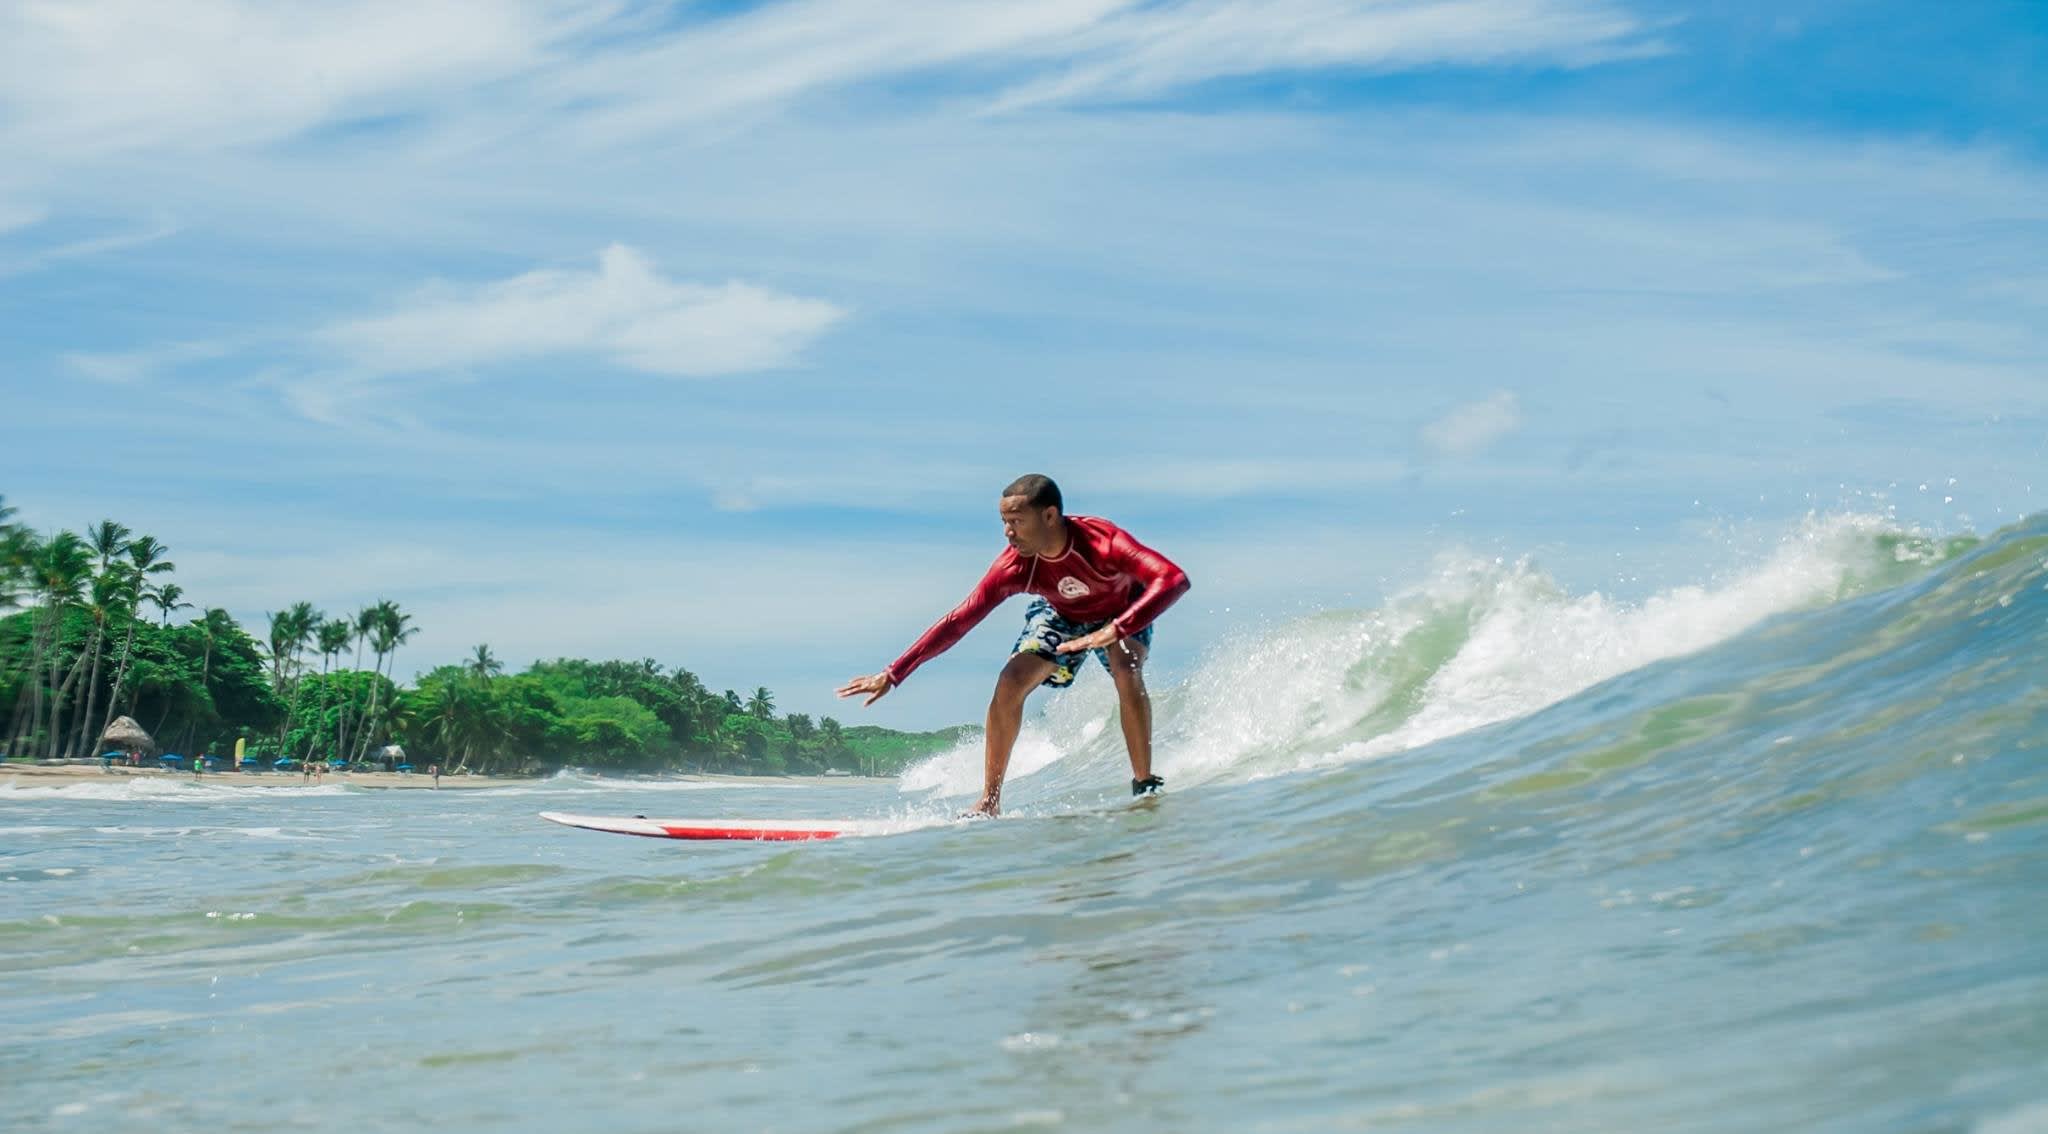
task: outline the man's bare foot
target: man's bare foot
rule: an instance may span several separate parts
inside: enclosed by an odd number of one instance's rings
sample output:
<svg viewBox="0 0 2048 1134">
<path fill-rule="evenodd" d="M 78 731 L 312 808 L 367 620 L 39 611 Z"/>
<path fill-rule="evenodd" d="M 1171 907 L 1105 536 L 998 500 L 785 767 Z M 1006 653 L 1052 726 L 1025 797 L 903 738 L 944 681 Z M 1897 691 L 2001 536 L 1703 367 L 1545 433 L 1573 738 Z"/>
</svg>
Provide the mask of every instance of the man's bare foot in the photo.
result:
<svg viewBox="0 0 2048 1134">
<path fill-rule="evenodd" d="M 991 795 L 985 795 L 976 805 L 962 816 L 966 818 L 981 817 L 995 817 L 999 814 L 1000 806 L 999 796 Z"/>
</svg>

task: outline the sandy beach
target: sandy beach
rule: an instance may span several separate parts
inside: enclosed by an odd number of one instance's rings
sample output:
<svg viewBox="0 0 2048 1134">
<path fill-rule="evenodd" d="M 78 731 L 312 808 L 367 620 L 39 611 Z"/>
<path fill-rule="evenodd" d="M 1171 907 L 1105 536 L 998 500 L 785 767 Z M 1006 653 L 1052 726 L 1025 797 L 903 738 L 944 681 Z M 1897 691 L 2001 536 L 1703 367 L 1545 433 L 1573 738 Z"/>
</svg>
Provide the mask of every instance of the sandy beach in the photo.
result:
<svg viewBox="0 0 2048 1134">
<path fill-rule="evenodd" d="M 326 784 L 342 784 L 379 789 L 436 789 L 435 778 L 423 772 L 331 772 L 308 779 L 297 772 L 255 772 L 210 771 L 195 777 L 190 770 L 172 771 L 149 767 L 115 767 L 103 770 L 98 764 L 36 764 L 0 762 L 0 784 L 13 780 L 17 786 L 42 786 L 71 781 L 102 781 L 117 777 L 195 780 L 245 786 L 284 789 Z M 754 777 L 709 773 L 668 776 L 678 781 L 737 783 L 833 785 L 862 780 L 866 777 L 784 776 L 780 777 Z M 462 774 L 442 774 L 438 787 L 442 790 L 467 790 L 535 783 L 536 778 Z M 606 778 L 590 775 L 592 781 Z"/>
<path fill-rule="evenodd" d="M 413 789 L 436 789 L 434 777 L 423 773 L 364 772 L 332 772 L 309 779 L 297 773 L 210 771 L 195 777 L 191 770 L 173 771 L 147 767 L 113 767 L 105 770 L 96 764 L 34 764 L 9 762 L 0 765 L 0 784 L 12 780 L 19 786 L 43 786 L 68 781 L 103 781 L 119 777 L 194 780 L 245 786 L 285 789 L 324 784 L 346 784 L 364 788 Z M 533 782 L 519 777 L 443 774 L 438 785 L 441 790 L 468 790 Z"/>
</svg>

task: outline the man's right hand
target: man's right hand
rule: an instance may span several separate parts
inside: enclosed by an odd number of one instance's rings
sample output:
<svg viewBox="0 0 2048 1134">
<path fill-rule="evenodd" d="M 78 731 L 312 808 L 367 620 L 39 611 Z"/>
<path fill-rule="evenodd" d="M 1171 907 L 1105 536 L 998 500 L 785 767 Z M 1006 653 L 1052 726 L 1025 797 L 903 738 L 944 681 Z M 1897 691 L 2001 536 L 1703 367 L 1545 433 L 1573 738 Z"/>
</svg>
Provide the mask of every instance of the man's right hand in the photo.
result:
<svg viewBox="0 0 2048 1134">
<path fill-rule="evenodd" d="M 852 679 L 837 690 L 837 697 L 844 698 L 869 694 L 862 706 L 871 705 L 882 697 L 894 686 L 886 672 Z"/>
</svg>

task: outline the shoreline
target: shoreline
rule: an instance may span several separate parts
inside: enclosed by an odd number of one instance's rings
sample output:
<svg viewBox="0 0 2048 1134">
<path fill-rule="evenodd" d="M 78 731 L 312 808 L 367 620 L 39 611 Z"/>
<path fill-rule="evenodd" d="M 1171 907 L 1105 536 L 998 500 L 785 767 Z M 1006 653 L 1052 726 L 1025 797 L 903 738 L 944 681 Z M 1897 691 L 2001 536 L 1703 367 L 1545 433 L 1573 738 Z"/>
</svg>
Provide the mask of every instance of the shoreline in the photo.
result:
<svg viewBox="0 0 2048 1134">
<path fill-rule="evenodd" d="M 41 764 L 0 762 L 0 786 L 12 781 L 16 787 L 50 786 L 78 782 L 115 782 L 124 778 L 223 784 L 284 790 L 316 786 L 347 785 L 380 790 L 471 790 L 547 783 L 552 776 L 535 777 L 471 774 L 443 774 L 437 789 L 433 777 L 423 772 L 332 772 L 307 780 L 301 773 L 212 771 L 201 774 L 150 767 L 114 767 L 104 770 L 97 763 Z M 624 786 L 639 782 L 693 782 L 759 786 L 780 785 L 835 786 L 892 780 L 896 777 L 834 776 L 750 776 L 721 773 L 681 773 L 668 777 L 618 777 L 592 776 L 586 781 L 602 785 L 610 780 Z"/>
<path fill-rule="evenodd" d="M 21 764 L 0 762 L 0 782 L 23 779 L 50 783 L 91 782 L 117 782 L 123 779 L 216 783 L 281 790 L 339 784 L 381 789 L 436 789 L 433 777 L 424 773 L 366 772 L 331 772 L 308 780 L 299 773 L 211 771 L 195 776 L 190 770 L 178 771 L 148 767 L 114 767 L 103 769 L 97 764 Z M 467 790 L 535 783 L 533 778 L 475 775 L 442 775 L 439 790 Z"/>
</svg>

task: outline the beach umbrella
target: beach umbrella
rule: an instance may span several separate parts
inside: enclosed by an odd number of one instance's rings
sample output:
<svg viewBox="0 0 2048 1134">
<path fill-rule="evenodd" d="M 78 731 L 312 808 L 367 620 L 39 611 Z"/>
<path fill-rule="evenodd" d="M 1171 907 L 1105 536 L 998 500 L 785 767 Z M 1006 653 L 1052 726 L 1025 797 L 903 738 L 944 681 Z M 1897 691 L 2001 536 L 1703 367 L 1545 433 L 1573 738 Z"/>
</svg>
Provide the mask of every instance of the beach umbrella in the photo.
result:
<svg viewBox="0 0 2048 1134">
<path fill-rule="evenodd" d="M 102 747 L 116 747 L 128 752 L 147 753 L 154 750 L 154 741 L 133 718 L 121 715 L 111 723 L 101 736 Z"/>
</svg>

